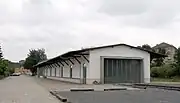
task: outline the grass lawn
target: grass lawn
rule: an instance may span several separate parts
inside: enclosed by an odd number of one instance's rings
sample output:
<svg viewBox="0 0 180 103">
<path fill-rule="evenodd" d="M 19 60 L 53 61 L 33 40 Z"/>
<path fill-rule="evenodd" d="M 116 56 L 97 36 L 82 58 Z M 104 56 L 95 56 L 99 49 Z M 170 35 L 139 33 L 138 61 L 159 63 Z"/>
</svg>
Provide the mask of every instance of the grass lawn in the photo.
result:
<svg viewBox="0 0 180 103">
<path fill-rule="evenodd" d="M 180 77 L 176 77 L 174 78 L 151 78 L 151 82 L 180 82 Z"/>
<path fill-rule="evenodd" d="M 0 75 L 0 80 L 4 78 L 4 76 Z"/>
</svg>

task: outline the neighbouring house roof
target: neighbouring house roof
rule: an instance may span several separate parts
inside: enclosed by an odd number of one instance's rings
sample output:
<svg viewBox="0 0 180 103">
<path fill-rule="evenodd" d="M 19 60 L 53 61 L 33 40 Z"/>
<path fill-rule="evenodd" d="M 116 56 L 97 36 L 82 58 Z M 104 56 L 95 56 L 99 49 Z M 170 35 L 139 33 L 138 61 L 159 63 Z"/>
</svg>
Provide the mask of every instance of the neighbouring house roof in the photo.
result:
<svg viewBox="0 0 180 103">
<path fill-rule="evenodd" d="M 156 53 L 152 51 L 147 50 L 140 48 L 125 44 L 116 44 L 112 45 L 109 45 L 97 47 L 87 48 L 79 50 L 71 51 L 65 53 L 56 57 L 46 60 L 41 62 L 36 65 L 35 66 L 35 67 L 44 65 L 53 63 L 55 61 L 58 59 L 64 59 L 64 58 L 72 56 L 77 54 L 77 55 L 82 53 L 91 51 L 92 50 L 98 49 L 111 47 L 120 46 L 125 46 L 139 50 L 144 51 L 150 53 L 151 57 L 158 57 L 156 58 L 163 57 L 167 57 L 167 56 L 162 54 Z"/>
<path fill-rule="evenodd" d="M 156 49 L 161 48 L 166 48 L 171 47 L 175 49 L 178 49 L 176 47 L 170 44 L 163 42 L 159 44 L 158 44 L 152 48 Z"/>
</svg>

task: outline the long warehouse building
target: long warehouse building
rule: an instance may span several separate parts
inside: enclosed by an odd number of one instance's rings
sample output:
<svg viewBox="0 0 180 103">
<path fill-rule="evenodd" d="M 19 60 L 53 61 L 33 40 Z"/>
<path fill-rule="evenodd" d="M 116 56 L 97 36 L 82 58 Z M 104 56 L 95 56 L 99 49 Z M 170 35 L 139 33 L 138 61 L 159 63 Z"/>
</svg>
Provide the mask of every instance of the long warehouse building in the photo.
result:
<svg viewBox="0 0 180 103">
<path fill-rule="evenodd" d="M 160 54 L 150 51 L 139 48 L 125 44 L 117 44 L 113 45 L 110 45 L 98 47 L 88 48 L 80 50 L 72 51 L 66 53 L 51 59 L 41 62 L 34 66 L 37 68 L 37 75 L 52 79 L 69 82 L 84 84 L 101 84 L 122 83 L 149 83 L 150 81 L 150 58 L 154 58 L 165 57 L 165 55 Z"/>
</svg>

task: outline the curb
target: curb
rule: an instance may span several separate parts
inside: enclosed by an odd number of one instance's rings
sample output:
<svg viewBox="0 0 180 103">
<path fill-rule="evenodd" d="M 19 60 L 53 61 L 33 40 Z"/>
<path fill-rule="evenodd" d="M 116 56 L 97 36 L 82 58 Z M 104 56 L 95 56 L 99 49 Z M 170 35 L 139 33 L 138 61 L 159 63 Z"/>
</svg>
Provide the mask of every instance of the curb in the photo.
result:
<svg viewBox="0 0 180 103">
<path fill-rule="evenodd" d="M 180 87 L 174 86 L 169 86 L 161 85 L 147 84 L 134 84 L 134 85 L 143 87 L 144 86 L 151 88 L 155 88 L 169 90 L 180 91 Z"/>
<path fill-rule="evenodd" d="M 88 92 L 89 91 L 96 91 L 93 89 L 70 89 L 71 92 L 79 92 L 84 91 Z"/>
<path fill-rule="evenodd" d="M 109 89 L 104 89 L 104 91 L 114 91 L 123 90 L 127 90 L 127 88 L 107 88 Z"/>
<path fill-rule="evenodd" d="M 147 89 L 147 86 L 141 86 L 133 84 L 118 84 L 118 85 L 131 87 L 134 88 L 143 89 Z"/>
<path fill-rule="evenodd" d="M 143 89 L 152 88 L 156 88 L 160 89 L 169 90 L 180 91 L 180 87 L 174 86 L 170 86 L 166 85 L 168 86 L 163 85 L 159 85 L 149 84 L 139 84 L 135 83 L 137 84 L 126 84 L 128 85 L 124 84 L 118 84 L 124 86 L 129 86 L 135 88 Z"/>
<path fill-rule="evenodd" d="M 147 89 L 147 86 L 142 86 L 132 85 L 133 88 L 143 89 Z"/>
<path fill-rule="evenodd" d="M 97 91 L 116 91 L 125 90 L 129 90 L 126 88 L 106 88 L 101 90 L 89 89 L 82 88 L 78 89 L 70 89 L 71 92 L 84 92 Z"/>
<path fill-rule="evenodd" d="M 59 95 L 54 91 L 49 91 L 50 93 L 51 94 L 56 97 L 56 98 L 62 102 L 67 102 L 68 101 L 67 98 L 65 98 Z"/>
</svg>

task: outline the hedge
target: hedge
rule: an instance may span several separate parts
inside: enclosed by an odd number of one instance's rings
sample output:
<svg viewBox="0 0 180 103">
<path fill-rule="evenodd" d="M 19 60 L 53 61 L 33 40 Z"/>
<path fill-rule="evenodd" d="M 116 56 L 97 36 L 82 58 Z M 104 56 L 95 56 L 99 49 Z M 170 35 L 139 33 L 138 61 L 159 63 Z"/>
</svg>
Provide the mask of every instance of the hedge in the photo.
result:
<svg viewBox="0 0 180 103">
<path fill-rule="evenodd" d="M 155 77 L 164 78 L 170 78 L 174 76 L 176 76 L 176 69 L 172 67 L 174 66 L 170 65 L 167 64 L 159 67 L 152 67 L 151 70 L 151 77 Z"/>
</svg>

